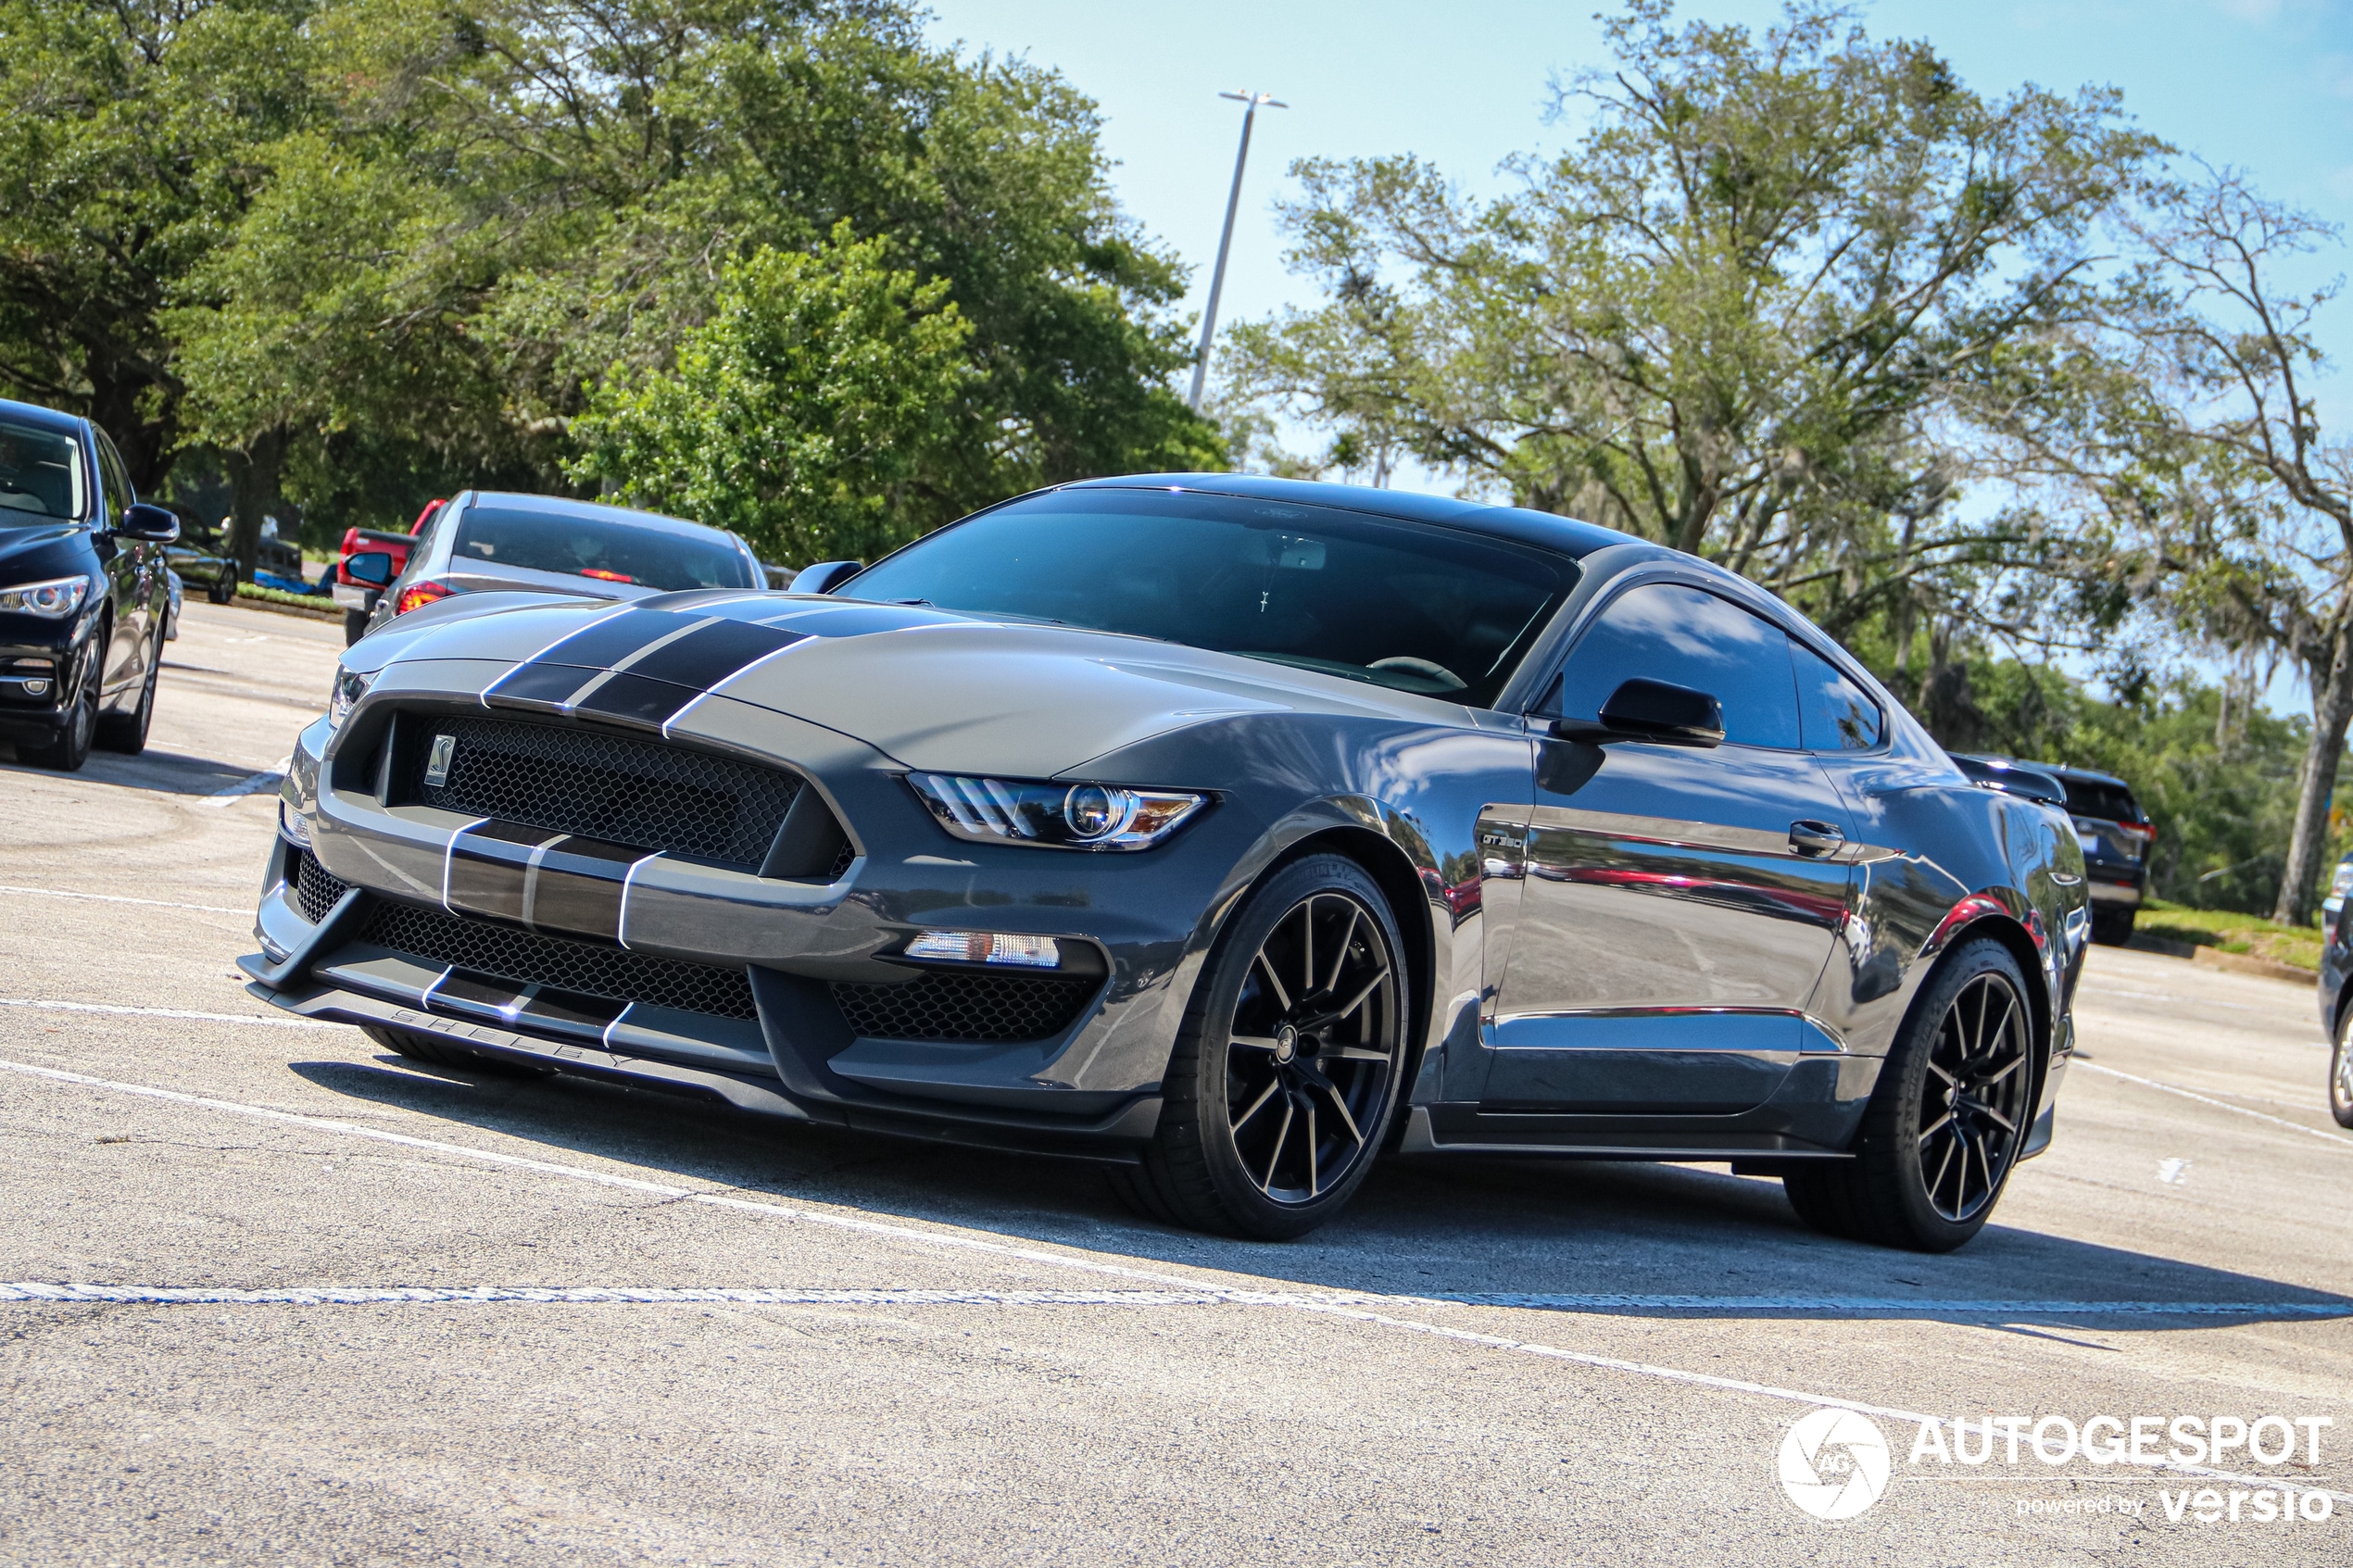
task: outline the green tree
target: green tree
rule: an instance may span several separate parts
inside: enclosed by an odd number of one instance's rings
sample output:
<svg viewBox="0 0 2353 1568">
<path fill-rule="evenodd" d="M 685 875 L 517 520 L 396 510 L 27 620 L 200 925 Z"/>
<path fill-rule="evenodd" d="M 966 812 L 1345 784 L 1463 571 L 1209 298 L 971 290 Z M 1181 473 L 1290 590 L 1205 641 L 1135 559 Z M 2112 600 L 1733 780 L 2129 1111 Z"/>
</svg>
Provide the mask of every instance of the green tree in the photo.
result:
<svg viewBox="0 0 2353 1568">
<path fill-rule="evenodd" d="M 1378 445 L 1399 438 L 1422 459 L 1541 509 L 1574 511 L 1724 563 L 1804 599 L 1836 631 L 1891 602 L 1912 580 L 1950 564 L 2007 559 L 2008 533 L 1955 517 L 1953 459 L 1935 437 L 1948 390 L 1976 361 L 2059 308 L 2087 274 L 2095 230 L 2153 146 L 2121 123 L 2113 94 L 2090 89 L 2070 99 L 2030 87 L 1994 102 L 1968 91 L 1925 44 L 1872 42 L 1837 8 L 1797 3 L 1765 34 L 1698 22 L 1677 28 L 1667 0 L 1634 0 L 1604 28 L 1616 65 L 1557 91 L 1557 110 L 1591 112 L 1591 128 L 1556 159 L 1516 159 L 1517 191 L 1490 203 L 1466 200 L 1434 167 L 1410 157 L 1295 165 L 1306 196 L 1286 212 L 1294 266 L 1324 280 L 1327 304 L 1236 330 L 1227 361 L 1239 386 Z"/>
<path fill-rule="evenodd" d="M 766 556 L 801 565 L 825 558 L 870 558 L 914 534 L 907 489 L 937 467 L 960 431 L 959 408 L 981 379 L 966 354 L 972 325 L 948 298 L 949 282 L 887 268 L 881 240 L 856 241 L 846 220 L 815 254 L 761 249 L 724 271 L 712 320 L 686 333 L 671 371 L 608 379 L 573 429 L 584 453 L 572 470 L 578 479 L 614 481 L 620 498 L 738 531 Z"/>
</svg>

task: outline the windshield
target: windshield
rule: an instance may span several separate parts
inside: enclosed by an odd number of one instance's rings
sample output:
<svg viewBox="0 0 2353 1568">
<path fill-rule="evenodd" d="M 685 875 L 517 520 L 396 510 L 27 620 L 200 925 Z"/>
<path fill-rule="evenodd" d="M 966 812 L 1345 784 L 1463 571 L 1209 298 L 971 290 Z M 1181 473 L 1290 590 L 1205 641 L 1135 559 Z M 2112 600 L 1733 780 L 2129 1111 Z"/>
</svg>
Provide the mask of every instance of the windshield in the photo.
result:
<svg viewBox="0 0 2353 1568">
<path fill-rule="evenodd" d="M 935 533 L 856 576 L 839 591 L 847 596 L 1030 619 L 1154 638 L 1292 665 L 1478 707 L 1491 706 L 1543 622 L 1576 580 L 1572 559 L 1460 532 L 1319 507 L 1177 492 L 1088 488 L 1064 491 L 1015 503 Z"/>
<path fill-rule="evenodd" d="M 37 519 L 79 521 L 89 515 L 91 488 L 87 482 L 81 445 L 72 436 L 14 422 L 0 421 L 0 526 L 25 527 Z"/>
<path fill-rule="evenodd" d="M 477 506 L 463 511 L 451 552 L 456 565 L 486 564 L 583 576 L 670 591 L 765 586 L 754 577 L 749 558 L 725 534 L 688 535 L 665 527 L 637 525 L 617 520 Z"/>
</svg>

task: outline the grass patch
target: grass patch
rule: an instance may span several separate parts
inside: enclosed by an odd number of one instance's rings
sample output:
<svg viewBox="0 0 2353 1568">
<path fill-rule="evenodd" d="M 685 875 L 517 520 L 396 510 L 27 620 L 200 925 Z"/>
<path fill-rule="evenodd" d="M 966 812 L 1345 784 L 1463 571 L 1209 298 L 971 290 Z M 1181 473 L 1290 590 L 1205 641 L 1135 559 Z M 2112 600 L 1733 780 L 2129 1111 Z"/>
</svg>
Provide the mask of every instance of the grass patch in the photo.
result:
<svg viewBox="0 0 2353 1568">
<path fill-rule="evenodd" d="M 299 595 L 259 586 L 250 583 L 239 582 L 236 596 L 296 608 L 328 616 L 338 616 L 343 612 L 330 596 L 312 595 Z"/>
<path fill-rule="evenodd" d="M 2317 926 L 2303 928 L 2284 925 L 2262 917 L 2233 911 L 2194 909 L 2153 898 L 2145 901 L 2135 924 L 2135 934 L 2239 954 L 2245 954 L 2318 972 L 2322 950 L 2322 935 Z"/>
</svg>

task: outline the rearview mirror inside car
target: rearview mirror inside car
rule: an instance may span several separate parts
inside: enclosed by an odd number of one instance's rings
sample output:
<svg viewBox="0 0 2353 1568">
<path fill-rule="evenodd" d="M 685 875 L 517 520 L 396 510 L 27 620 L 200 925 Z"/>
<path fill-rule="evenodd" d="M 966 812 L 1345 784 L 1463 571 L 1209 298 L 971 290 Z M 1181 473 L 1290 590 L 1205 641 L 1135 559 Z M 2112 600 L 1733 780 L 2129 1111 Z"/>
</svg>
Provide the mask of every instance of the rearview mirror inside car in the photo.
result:
<svg viewBox="0 0 2353 1568">
<path fill-rule="evenodd" d="M 1713 695 L 1663 682 L 1636 677 L 1622 684 L 1603 705 L 1597 721 L 1566 718 L 1554 721 L 1550 733 L 1556 738 L 1578 740 L 1599 745 L 1632 741 L 1705 748 L 1719 746 L 1725 738 L 1721 704 Z"/>
<path fill-rule="evenodd" d="M 389 583 L 392 575 L 390 553 L 381 551 L 363 551 L 346 556 L 342 562 L 344 572 L 355 581 L 380 587 Z"/>
</svg>

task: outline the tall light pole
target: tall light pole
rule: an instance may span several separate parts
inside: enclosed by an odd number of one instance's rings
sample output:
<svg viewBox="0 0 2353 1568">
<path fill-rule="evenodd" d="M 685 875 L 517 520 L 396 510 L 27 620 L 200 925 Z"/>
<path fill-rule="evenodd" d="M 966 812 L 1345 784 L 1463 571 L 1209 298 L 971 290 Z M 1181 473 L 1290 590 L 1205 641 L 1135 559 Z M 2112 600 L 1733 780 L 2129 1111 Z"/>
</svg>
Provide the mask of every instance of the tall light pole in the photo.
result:
<svg viewBox="0 0 2353 1568">
<path fill-rule="evenodd" d="M 1215 326 L 1220 295 L 1236 218 L 1254 115 L 1259 106 L 1286 109 L 1287 104 L 1272 99 L 1271 94 L 1247 90 L 1241 93 L 1220 93 L 1221 98 L 1246 103 L 1246 111 L 1202 329 L 1188 406 L 1197 411 L 1201 403 Z"/>
</svg>

